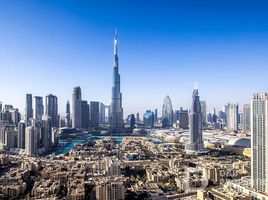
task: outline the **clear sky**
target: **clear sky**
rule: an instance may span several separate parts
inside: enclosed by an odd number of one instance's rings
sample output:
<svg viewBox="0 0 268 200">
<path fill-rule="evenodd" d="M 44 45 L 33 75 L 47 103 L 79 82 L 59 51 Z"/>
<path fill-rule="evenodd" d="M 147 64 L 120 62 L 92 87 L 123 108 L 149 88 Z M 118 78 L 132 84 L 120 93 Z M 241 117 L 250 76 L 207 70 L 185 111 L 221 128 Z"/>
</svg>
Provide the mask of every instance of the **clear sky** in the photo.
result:
<svg viewBox="0 0 268 200">
<path fill-rule="evenodd" d="M 191 102 L 191 95 L 195 80 L 199 82 L 199 92 L 202 100 L 207 100 L 209 108 L 221 108 L 226 102 L 236 102 L 243 104 L 250 100 L 252 92 L 268 92 L 268 2 L 256 0 L 160 0 L 120 0 L 94 1 L 72 0 L 0 0 L 0 100 L 7 104 L 11 104 L 23 111 L 26 93 L 44 96 L 49 93 L 57 95 L 59 100 L 59 111 L 63 113 L 67 99 L 71 99 L 72 87 L 81 86 L 83 99 L 90 101 L 97 100 L 109 105 L 111 97 L 113 55 L 113 41 L 114 27 L 118 28 L 119 52 L 119 60 L 123 98 L 124 114 L 143 112 L 147 109 L 161 108 L 165 95 L 169 95 L 175 108 L 181 106 L 188 107 Z"/>
</svg>

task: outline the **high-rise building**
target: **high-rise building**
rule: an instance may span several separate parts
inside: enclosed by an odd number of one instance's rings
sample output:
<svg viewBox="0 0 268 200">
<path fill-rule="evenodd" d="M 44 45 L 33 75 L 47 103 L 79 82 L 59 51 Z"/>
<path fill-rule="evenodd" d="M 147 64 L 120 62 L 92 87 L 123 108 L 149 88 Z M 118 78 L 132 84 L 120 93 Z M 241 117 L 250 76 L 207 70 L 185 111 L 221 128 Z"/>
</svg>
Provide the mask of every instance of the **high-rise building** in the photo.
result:
<svg viewBox="0 0 268 200">
<path fill-rule="evenodd" d="M 178 109 L 178 114 L 179 128 L 184 129 L 189 129 L 189 114 L 188 110 L 183 110 L 183 108 L 182 107 L 179 111 Z"/>
<path fill-rule="evenodd" d="M 145 127 L 151 128 L 154 127 L 154 113 L 150 110 L 146 110 L 146 113 L 144 113 L 143 118 L 143 122 Z"/>
<path fill-rule="evenodd" d="M 247 134 L 251 133 L 250 132 L 250 104 L 245 104 L 243 107 L 243 132 Z"/>
<path fill-rule="evenodd" d="M 99 123 L 101 124 L 105 124 L 105 112 L 106 106 L 102 103 L 100 101 L 99 108 Z"/>
<path fill-rule="evenodd" d="M 43 147 L 47 150 L 49 150 L 51 146 L 51 142 L 52 128 L 52 118 L 48 115 L 46 114 L 42 116 L 42 120 L 41 135 L 41 143 L 42 147 Z"/>
<path fill-rule="evenodd" d="M 50 94 L 46 96 L 46 102 L 45 104 L 46 110 L 45 114 L 49 115 L 51 118 L 52 127 L 58 127 L 59 123 L 58 116 L 58 106 L 57 97 L 54 95 Z"/>
<path fill-rule="evenodd" d="M 32 117 L 33 119 L 33 115 L 32 100 L 32 94 L 26 94 L 25 114 L 25 119 L 27 124 L 29 122 Z"/>
<path fill-rule="evenodd" d="M 0 146 L 2 146 L 3 149 L 8 148 L 8 149 L 10 148 L 14 148 L 16 145 L 16 132 L 15 128 L 17 128 L 13 125 L 5 125 L 1 127 L 0 134 L 0 143 L 3 143 Z"/>
<path fill-rule="evenodd" d="M 66 104 L 66 108 L 65 121 L 65 126 L 67 127 L 71 127 L 70 112 L 70 106 L 69 99 Z"/>
<path fill-rule="evenodd" d="M 25 137 L 25 149 L 26 155 L 33 156 L 37 155 L 37 140 L 38 140 L 37 136 L 37 132 L 35 127 L 31 126 L 30 126 L 26 128 Z"/>
<path fill-rule="evenodd" d="M 16 108 L 11 108 L 9 109 L 10 115 L 11 119 L 10 117 L 10 123 L 17 126 L 20 120 L 20 114 L 18 109 Z"/>
<path fill-rule="evenodd" d="M 99 126 L 99 102 L 93 101 L 91 101 L 90 104 L 90 126 L 94 128 L 98 128 Z"/>
<path fill-rule="evenodd" d="M 163 103 L 162 110 L 162 127 L 171 127 L 173 124 L 173 109 L 170 97 L 168 96 L 166 96 Z M 166 125 L 163 125 L 164 124 Z"/>
<path fill-rule="evenodd" d="M 113 132 L 121 132 L 124 128 L 123 112 L 122 103 L 122 94 L 120 88 L 120 76 L 119 71 L 118 52 L 117 37 L 117 33 L 115 33 L 114 42 L 114 57 L 113 76 L 112 96 L 112 98 L 110 110 L 110 131 Z"/>
<path fill-rule="evenodd" d="M 238 129 L 238 104 L 228 104 L 225 106 L 227 117 L 227 129 L 230 131 L 237 131 Z"/>
<path fill-rule="evenodd" d="M 18 131 L 17 144 L 18 148 L 25 149 L 25 130 L 26 128 L 25 121 L 20 121 L 18 125 Z"/>
<path fill-rule="evenodd" d="M 207 123 L 207 106 L 206 101 L 200 101 L 202 115 L 202 119 L 203 125 L 206 125 Z"/>
<path fill-rule="evenodd" d="M 189 141 L 186 145 L 185 147 L 186 149 L 186 153 L 191 154 L 199 154 L 203 152 L 203 144 L 202 127 L 203 125 L 202 120 L 203 116 L 201 111 L 201 107 L 198 93 L 198 89 L 194 89 L 192 96 L 192 106 L 190 112 L 190 117 L 189 121 L 190 129 Z"/>
<path fill-rule="evenodd" d="M 154 116 L 154 121 L 157 122 L 158 122 L 158 109 L 155 109 Z"/>
<path fill-rule="evenodd" d="M 135 115 L 134 114 L 130 114 L 129 116 L 128 114 L 127 121 L 127 125 L 131 128 L 133 129 L 134 128 L 136 123 L 135 119 Z"/>
<path fill-rule="evenodd" d="M 35 96 L 34 99 L 35 99 L 34 104 L 34 119 L 40 122 L 42 119 L 42 117 L 44 113 L 43 97 L 37 96 Z"/>
<path fill-rule="evenodd" d="M 81 128 L 88 129 L 89 125 L 90 118 L 89 109 L 89 105 L 87 101 L 83 100 L 81 102 L 81 110 L 82 108 L 81 113 L 82 116 L 81 121 Z"/>
<path fill-rule="evenodd" d="M 82 124 L 81 117 L 82 119 L 81 108 L 81 103 L 82 99 L 81 88 L 78 86 L 73 89 L 72 100 L 72 128 L 81 128 L 81 122 Z"/>
<path fill-rule="evenodd" d="M 251 123 L 251 179 L 251 183 L 253 188 L 259 191 L 267 193 L 268 191 L 268 161 L 267 163 L 268 155 L 268 136 L 267 138 L 268 132 L 268 93 L 255 93 L 250 103 Z"/>
</svg>

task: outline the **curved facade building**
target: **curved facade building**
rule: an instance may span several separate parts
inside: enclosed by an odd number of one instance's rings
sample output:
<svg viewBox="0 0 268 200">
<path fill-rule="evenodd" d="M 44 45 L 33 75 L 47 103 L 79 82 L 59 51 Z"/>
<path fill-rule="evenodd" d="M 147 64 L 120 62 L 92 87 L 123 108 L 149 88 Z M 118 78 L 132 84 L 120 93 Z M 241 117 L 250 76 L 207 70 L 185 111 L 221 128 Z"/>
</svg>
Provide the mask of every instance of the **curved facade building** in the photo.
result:
<svg viewBox="0 0 268 200">
<path fill-rule="evenodd" d="M 201 107 L 198 93 L 198 89 L 194 89 L 192 96 L 192 105 L 189 118 L 190 133 L 189 140 L 185 147 L 186 153 L 191 154 L 197 154 L 204 153 L 203 141 L 202 132 L 202 128 L 203 124 L 202 120 L 203 116 L 201 111 Z"/>
<path fill-rule="evenodd" d="M 173 122 L 173 109 L 171 100 L 169 96 L 166 96 L 163 103 L 162 110 L 162 126 L 164 127 L 168 127 L 172 126 Z"/>
<path fill-rule="evenodd" d="M 72 100 L 72 128 L 81 128 L 81 127 L 82 119 L 81 121 L 82 116 L 81 111 L 81 104 L 82 98 L 81 89 L 80 87 L 76 87 L 73 89 Z"/>
</svg>

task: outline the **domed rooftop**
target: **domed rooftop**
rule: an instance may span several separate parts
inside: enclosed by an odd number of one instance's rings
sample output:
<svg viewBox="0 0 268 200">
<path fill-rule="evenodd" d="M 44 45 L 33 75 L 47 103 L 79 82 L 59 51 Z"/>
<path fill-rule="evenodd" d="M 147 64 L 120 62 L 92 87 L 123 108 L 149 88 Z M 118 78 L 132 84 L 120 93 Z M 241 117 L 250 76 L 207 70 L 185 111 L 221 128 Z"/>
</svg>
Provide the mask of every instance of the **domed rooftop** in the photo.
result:
<svg viewBox="0 0 268 200">
<path fill-rule="evenodd" d="M 251 146 L 251 142 L 250 138 L 233 138 L 228 141 L 228 145 L 233 146 L 239 147 L 243 147 L 247 148 Z"/>
</svg>

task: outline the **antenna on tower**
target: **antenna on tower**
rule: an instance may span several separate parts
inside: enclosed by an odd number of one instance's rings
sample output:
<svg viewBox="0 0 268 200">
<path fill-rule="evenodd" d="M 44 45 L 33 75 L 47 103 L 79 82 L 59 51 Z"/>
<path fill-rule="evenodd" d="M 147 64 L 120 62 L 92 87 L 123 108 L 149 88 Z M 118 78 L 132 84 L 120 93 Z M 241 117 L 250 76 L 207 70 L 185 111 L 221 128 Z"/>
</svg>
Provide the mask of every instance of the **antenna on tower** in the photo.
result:
<svg viewBox="0 0 268 200">
<path fill-rule="evenodd" d="M 198 89 L 198 83 L 197 80 L 194 84 L 194 89 Z"/>
</svg>

